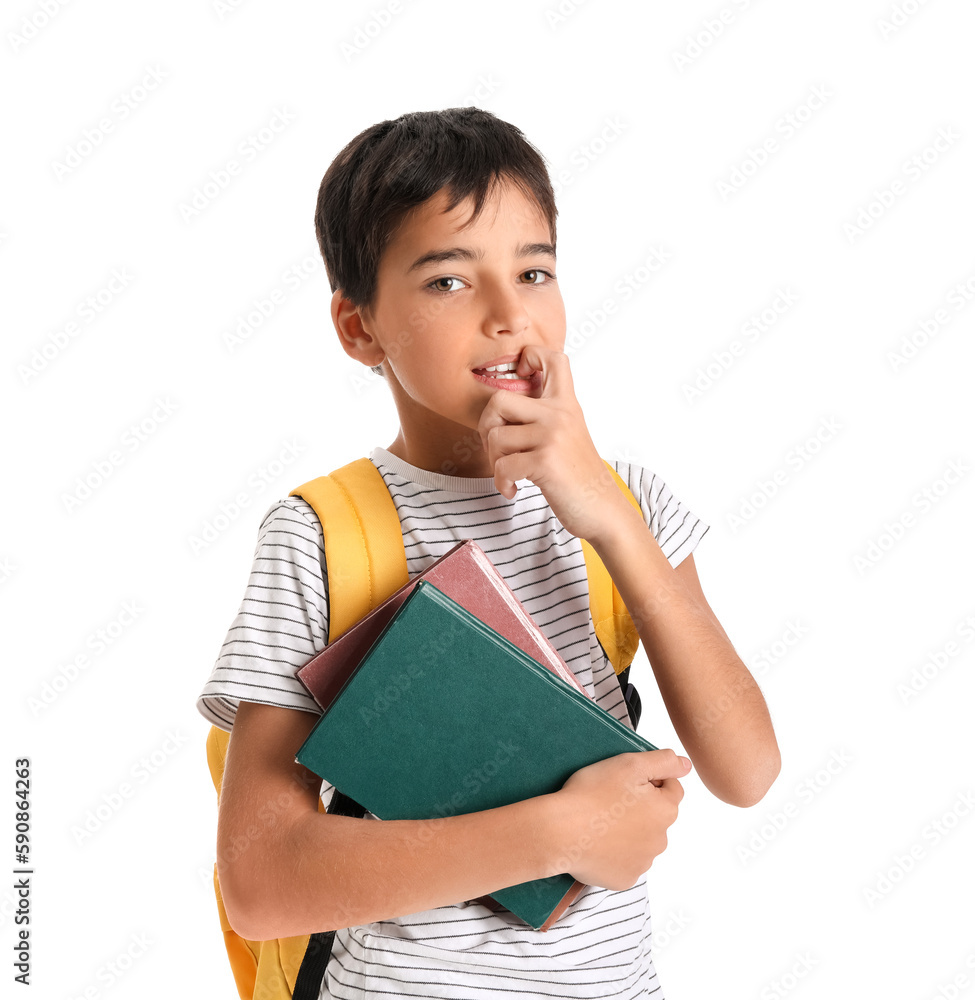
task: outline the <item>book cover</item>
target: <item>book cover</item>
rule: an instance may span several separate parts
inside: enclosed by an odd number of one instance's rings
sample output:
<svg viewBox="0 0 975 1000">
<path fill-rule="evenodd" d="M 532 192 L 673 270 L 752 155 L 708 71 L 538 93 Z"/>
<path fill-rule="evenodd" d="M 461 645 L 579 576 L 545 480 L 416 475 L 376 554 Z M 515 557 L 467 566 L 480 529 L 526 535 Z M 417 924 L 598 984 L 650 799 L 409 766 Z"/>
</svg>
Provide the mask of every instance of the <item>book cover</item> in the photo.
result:
<svg viewBox="0 0 975 1000">
<path fill-rule="evenodd" d="M 555 791 L 579 768 L 619 753 L 657 749 L 595 703 L 427 581 L 418 582 L 334 698 L 296 755 L 297 760 L 382 819 L 433 819 L 492 808 Z M 536 929 L 543 929 L 575 880 L 567 873 L 495 890 L 491 897 Z"/>
</svg>

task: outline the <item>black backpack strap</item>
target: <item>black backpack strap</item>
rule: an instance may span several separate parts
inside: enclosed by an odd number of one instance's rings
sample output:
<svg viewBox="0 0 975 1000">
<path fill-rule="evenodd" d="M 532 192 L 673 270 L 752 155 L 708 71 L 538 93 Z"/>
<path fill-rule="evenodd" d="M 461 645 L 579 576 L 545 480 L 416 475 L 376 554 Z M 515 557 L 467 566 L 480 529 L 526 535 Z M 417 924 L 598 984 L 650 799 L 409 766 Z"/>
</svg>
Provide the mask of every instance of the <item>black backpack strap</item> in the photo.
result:
<svg viewBox="0 0 975 1000">
<path fill-rule="evenodd" d="M 636 730 L 642 711 L 642 703 L 636 687 L 628 681 L 630 667 L 629 665 L 617 675 L 624 697 L 633 729 Z"/>
<path fill-rule="evenodd" d="M 335 931 L 314 933 L 310 935 L 308 944 L 300 966 L 293 993 L 293 1000 L 318 1000 L 327 965 L 331 954 Z"/>
<path fill-rule="evenodd" d="M 293 996 L 293 1000 L 318 1000 L 327 965 L 331 954 L 335 930 L 311 934 L 296 980 Z M 329 814 L 361 818 L 365 815 L 366 809 L 335 788 L 327 810 Z"/>
</svg>

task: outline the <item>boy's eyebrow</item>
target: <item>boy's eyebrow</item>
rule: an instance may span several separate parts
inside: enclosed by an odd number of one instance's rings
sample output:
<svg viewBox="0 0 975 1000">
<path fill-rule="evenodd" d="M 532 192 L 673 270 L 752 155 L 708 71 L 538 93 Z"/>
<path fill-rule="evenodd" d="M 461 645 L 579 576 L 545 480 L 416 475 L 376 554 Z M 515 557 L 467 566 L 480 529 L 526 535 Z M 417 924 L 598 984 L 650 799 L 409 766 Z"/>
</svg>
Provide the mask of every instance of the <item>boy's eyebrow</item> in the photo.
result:
<svg viewBox="0 0 975 1000">
<path fill-rule="evenodd" d="M 474 250 L 468 247 L 450 247 L 439 250 L 432 251 L 422 255 L 413 262 L 407 270 L 408 273 L 428 265 L 453 260 L 478 261 L 483 260 L 483 252 Z M 539 242 L 525 243 L 516 249 L 515 256 L 520 258 L 536 256 L 547 256 L 556 259 L 555 247 L 551 243 Z"/>
</svg>

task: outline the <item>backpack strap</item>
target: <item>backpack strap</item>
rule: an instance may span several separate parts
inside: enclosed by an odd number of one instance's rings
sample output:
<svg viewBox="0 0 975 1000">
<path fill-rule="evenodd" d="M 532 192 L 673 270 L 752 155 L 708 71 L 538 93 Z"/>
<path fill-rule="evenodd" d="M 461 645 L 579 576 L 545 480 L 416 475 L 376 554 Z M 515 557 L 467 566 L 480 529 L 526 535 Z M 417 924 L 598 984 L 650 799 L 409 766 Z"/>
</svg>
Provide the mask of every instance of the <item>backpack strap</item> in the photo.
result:
<svg viewBox="0 0 975 1000">
<path fill-rule="evenodd" d="M 321 523 L 325 542 L 329 608 L 329 645 L 409 581 L 401 524 L 395 505 L 380 473 L 369 458 L 361 458 L 292 490 L 290 495 L 300 496 L 313 507 Z"/>
<path fill-rule="evenodd" d="M 383 480 L 369 458 L 356 460 L 326 476 L 316 478 L 290 492 L 308 502 L 319 516 L 324 536 L 329 587 L 329 644 L 409 580 L 398 513 Z M 318 987 L 308 996 L 317 996 L 331 947 L 332 935 L 316 934 L 260 941 L 247 940 L 233 932 L 226 913 L 214 864 L 214 888 L 225 944 L 240 997 L 268 1000 L 290 1000 L 293 996 L 302 996 L 318 970 Z M 207 741 L 208 766 L 219 798 L 230 734 L 212 725 Z M 345 796 L 335 796 L 327 811 L 319 800 L 319 812 L 344 810 L 345 814 L 362 816 L 365 812 Z M 310 964 L 302 965 L 306 955 Z"/>
<path fill-rule="evenodd" d="M 291 1000 L 307 948 L 309 935 L 260 941 L 251 941 L 240 936 L 232 929 L 227 916 L 219 884 L 216 864 L 214 864 L 213 881 L 219 920 L 229 961 L 239 995 L 244 1000 Z M 217 726 L 211 726 L 206 744 L 208 766 L 219 799 L 230 734 Z M 326 812 L 325 807 L 319 799 L 319 812 Z"/>
<path fill-rule="evenodd" d="M 584 539 L 580 539 L 586 563 L 589 582 L 590 608 L 595 634 L 618 676 L 622 675 L 632 661 L 639 644 L 639 634 L 612 579 L 592 545 Z M 643 517 L 639 503 L 617 472 L 604 460 L 607 467 L 619 489 L 635 509 Z"/>
</svg>

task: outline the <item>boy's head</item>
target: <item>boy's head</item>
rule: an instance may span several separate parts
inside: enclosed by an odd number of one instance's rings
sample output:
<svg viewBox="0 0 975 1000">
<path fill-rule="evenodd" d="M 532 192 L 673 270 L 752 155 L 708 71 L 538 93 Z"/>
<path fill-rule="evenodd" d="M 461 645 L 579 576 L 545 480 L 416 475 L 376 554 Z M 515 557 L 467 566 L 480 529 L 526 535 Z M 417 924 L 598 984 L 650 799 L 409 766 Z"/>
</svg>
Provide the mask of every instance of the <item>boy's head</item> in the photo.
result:
<svg viewBox="0 0 975 1000">
<path fill-rule="evenodd" d="M 470 198 L 473 202 L 472 222 L 479 214 L 489 191 L 500 181 L 513 185 L 531 202 L 546 221 L 553 247 L 556 241 L 556 210 L 554 193 L 543 158 L 518 128 L 475 106 L 405 114 L 367 128 L 346 145 L 330 165 L 320 185 L 315 216 L 316 234 L 333 293 L 339 289 L 354 306 L 369 309 L 375 304 L 379 268 L 382 257 L 402 222 L 438 192 L 444 191 L 446 212 Z M 376 364 L 371 370 L 382 376 L 382 367 Z"/>
</svg>

